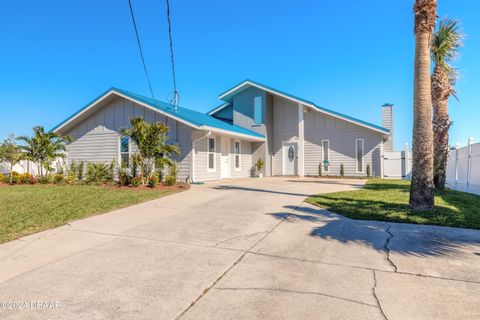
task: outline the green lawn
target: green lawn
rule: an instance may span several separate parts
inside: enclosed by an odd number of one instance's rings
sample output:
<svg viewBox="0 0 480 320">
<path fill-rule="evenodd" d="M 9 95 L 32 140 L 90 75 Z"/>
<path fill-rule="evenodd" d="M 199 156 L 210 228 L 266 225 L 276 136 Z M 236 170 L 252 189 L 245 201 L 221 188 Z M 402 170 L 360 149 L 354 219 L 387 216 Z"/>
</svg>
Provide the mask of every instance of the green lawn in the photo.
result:
<svg viewBox="0 0 480 320">
<path fill-rule="evenodd" d="M 0 186 L 0 243 L 12 240 L 22 236 L 66 224 L 70 221 L 110 211 L 170 194 L 177 191 L 173 189 L 137 190 L 108 188 L 99 186 L 77 185 L 66 185 L 62 186 L 52 185 L 19 185 L 15 186 Z"/>
<path fill-rule="evenodd" d="M 318 195 L 307 198 L 307 202 L 321 207 L 333 212 L 338 213 L 353 219 L 374 220 L 411 223 L 436 225 L 480 229 L 480 196 L 449 190 L 437 193 L 435 197 L 435 210 L 431 212 L 413 211 L 408 207 L 410 181 L 369 179 L 363 189 L 359 190 Z"/>
</svg>

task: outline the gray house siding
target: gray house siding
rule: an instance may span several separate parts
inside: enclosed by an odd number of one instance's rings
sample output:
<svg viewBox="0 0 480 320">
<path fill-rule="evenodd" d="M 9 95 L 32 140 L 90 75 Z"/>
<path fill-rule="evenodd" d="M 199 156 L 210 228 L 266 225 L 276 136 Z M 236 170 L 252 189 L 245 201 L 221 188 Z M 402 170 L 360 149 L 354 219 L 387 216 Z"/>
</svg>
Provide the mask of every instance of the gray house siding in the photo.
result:
<svg viewBox="0 0 480 320">
<path fill-rule="evenodd" d="M 232 138 L 230 143 L 231 149 L 230 161 L 232 178 L 251 177 L 252 159 L 252 143 L 247 141 L 240 141 L 241 145 L 240 150 L 240 170 L 235 170 L 234 151 L 234 141 L 239 141 Z"/>
<path fill-rule="evenodd" d="M 195 142 L 195 179 L 198 181 L 204 181 L 219 180 L 221 176 L 220 163 L 220 136 L 212 136 L 208 138 L 215 138 L 215 171 L 208 171 L 208 164 L 207 141 L 208 137 Z"/>
<path fill-rule="evenodd" d="M 230 165 L 229 169 L 232 178 L 249 177 L 252 166 L 252 143 L 248 141 L 242 141 L 238 139 L 234 139 L 217 135 L 208 137 L 211 138 L 215 138 L 215 171 L 208 171 L 208 165 L 207 138 L 205 138 L 195 142 L 195 179 L 198 181 L 209 181 L 221 179 L 221 139 L 230 139 L 230 151 L 229 160 Z M 235 170 L 234 153 L 234 141 L 240 141 L 241 145 L 240 150 L 240 170 Z"/>
<path fill-rule="evenodd" d="M 298 105 L 295 103 L 283 98 L 274 95 L 273 102 L 273 175 L 283 175 L 282 168 L 283 154 L 282 147 L 284 142 L 293 142 L 298 141 Z M 298 173 L 298 168 L 295 169 Z"/>
<path fill-rule="evenodd" d="M 72 137 L 73 141 L 69 144 L 67 150 L 69 163 L 73 160 L 79 161 L 81 160 L 91 162 L 108 162 L 119 160 L 119 140 L 121 128 L 125 128 L 129 127 L 129 118 L 136 116 L 142 117 L 149 122 L 162 122 L 169 126 L 169 143 L 177 143 L 182 151 L 180 155 L 174 159 L 178 162 L 178 179 L 185 180 L 190 176 L 191 146 L 191 129 L 187 126 L 154 111 L 122 98 L 116 98 L 105 106 L 67 132 L 66 134 Z M 136 151 L 135 145 L 131 145 L 132 152 Z"/>
<path fill-rule="evenodd" d="M 323 175 L 340 175 L 340 166 L 343 162 L 345 176 L 366 176 L 366 166 L 370 165 L 372 175 L 380 175 L 380 162 L 373 159 L 379 158 L 383 138 L 381 134 L 375 132 L 347 122 L 323 114 L 315 111 L 311 111 L 305 114 L 305 175 L 318 175 L 319 169 L 319 165 L 322 160 L 322 140 L 329 140 L 330 158 L 330 164 L 329 172 L 323 172 Z M 356 167 L 356 139 L 364 139 L 364 168 L 362 173 L 357 172 Z"/>
</svg>

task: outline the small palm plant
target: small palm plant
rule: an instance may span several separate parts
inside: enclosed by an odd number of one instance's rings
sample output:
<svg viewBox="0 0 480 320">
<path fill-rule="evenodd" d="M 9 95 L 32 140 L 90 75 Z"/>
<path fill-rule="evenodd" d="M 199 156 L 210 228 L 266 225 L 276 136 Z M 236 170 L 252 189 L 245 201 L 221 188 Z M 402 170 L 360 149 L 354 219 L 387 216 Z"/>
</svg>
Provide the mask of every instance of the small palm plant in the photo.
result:
<svg viewBox="0 0 480 320">
<path fill-rule="evenodd" d="M 45 132 L 44 127 L 40 126 L 33 127 L 34 137 L 22 136 L 16 138 L 24 143 L 20 146 L 26 158 L 27 159 L 36 163 L 38 167 L 40 176 L 43 177 L 43 168 L 50 168 L 53 161 L 58 158 L 64 159 L 67 147 L 67 143 L 71 140 L 68 136 L 64 136 L 51 132 Z"/>
<path fill-rule="evenodd" d="M 446 168 L 449 150 L 448 142 L 449 138 L 448 133 L 451 123 L 448 112 L 448 100 L 450 96 L 455 96 L 455 86 L 458 74 L 456 69 L 450 64 L 457 56 L 459 49 L 463 44 L 462 42 L 464 37 L 460 30 L 458 21 L 445 19 L 440 22 L 438 29 L 435 33 L 431 51 L 431 56 L 435 65 L 432 77 L 431 91 L 432 95 L 433 111 L 434 157 L 434 180 L 436 189 L 441 190 L 445 189 L 446 175 Z"/>
<path fill-rule="evenodd" d="M 169 127 L 164 124 L 159 122 L 153 123 L 149 123 L 140 117 L 134 117 L 130 119 L 130 128 L 121 130 L 122 134 L 130 138 L 136 145 L 138 149 L 137 159 L 139 163 L 140 175 L 141 183 L 144 185 L 152 175 L 155 161 L 160 161 L 165 165 L 170 167 L 174 165 L 174 162 L 169 158 L 173 155 L 179 154 L 179 148 L 175 145 L 167 144 Z"/>
</svg>

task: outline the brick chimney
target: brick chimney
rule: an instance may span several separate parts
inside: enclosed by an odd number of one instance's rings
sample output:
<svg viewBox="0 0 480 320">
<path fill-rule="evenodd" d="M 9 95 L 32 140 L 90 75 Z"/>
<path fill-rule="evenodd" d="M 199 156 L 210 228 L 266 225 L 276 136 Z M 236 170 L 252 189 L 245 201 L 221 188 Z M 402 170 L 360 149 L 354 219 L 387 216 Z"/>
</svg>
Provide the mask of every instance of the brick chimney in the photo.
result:
<svg viewBox="0 0 480 320">
<path fill-rule="evenodd" d="M 387 103 L 382 106 L 382 126 L 385 128 L 390 129 L 390 134 L 388 138 L 384 143 L 384 151 L 387 152 L 392 152 L 394 147 L 394 135 L 393 124 L 394 126 L 393 119 L 393 104 L 392 104 Z"/>
</svg>

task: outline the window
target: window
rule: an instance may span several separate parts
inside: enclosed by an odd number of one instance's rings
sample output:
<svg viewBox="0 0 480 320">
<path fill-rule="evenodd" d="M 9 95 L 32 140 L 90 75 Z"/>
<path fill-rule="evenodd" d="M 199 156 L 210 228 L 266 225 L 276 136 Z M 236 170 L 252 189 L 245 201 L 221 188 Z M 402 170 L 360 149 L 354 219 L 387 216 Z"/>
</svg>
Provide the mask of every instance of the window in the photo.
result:
<svg viewBox="0 0 480 320">
<path fill-rule="evenodd" d="M 128 137 L 124 136 L 120 138 L 120 158 L 121 166 L 127 167 L 129 166 L 130 150 L 130 140 Z"/>
<path fill-rule="evenodd" d="M 215 138 L 208 138 L 208 143 L 207 148 L 208 148 L 207 152 L 208 156 L 208 171 L 213 172 L 215 171 Z"/>
<path fill-rule="evenodd" d="M 240 155 L 241 153 L 241 145 L 240 141 L 235 141 L 234 144 L 234 156 L 235 170 L 237 170 L 237 171 L 241 169 Z"/>
<path fill-rule="evenodd" d="M 356 169 L 357 173 L 363 173 L 364 171 L 363 159 L 364 155 L 364 140 L 362 139 L 356 139 Z"/>
<path fill-rule="evenodd" d="M 324 172 L 329 172 L 330 159 L 329 158 L 329 140 L 322 140 L 322 160 L 323 168 Z"/>
<path fill-rule="evenodd" d="M 261 124 L 263 121 L 263 109 L 262 98 L 261 96 L 258 96 L 254 97 L 254 124 Z"/>
</svg>

